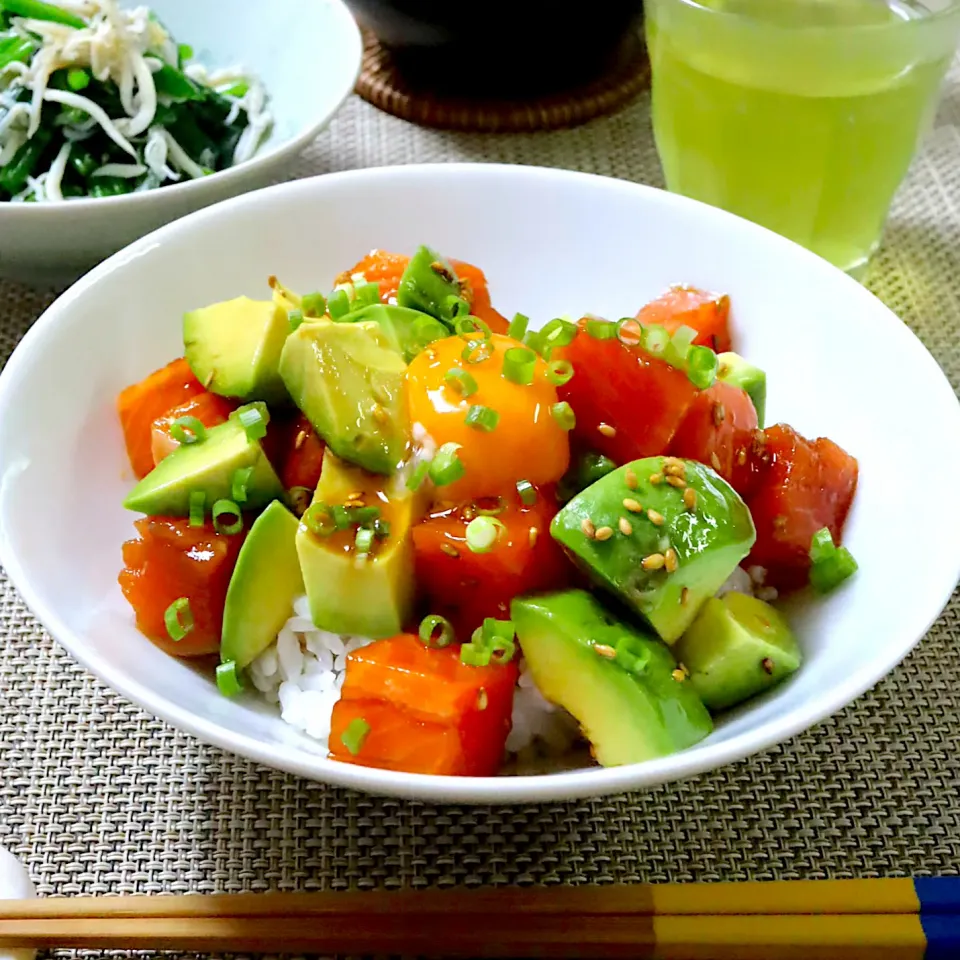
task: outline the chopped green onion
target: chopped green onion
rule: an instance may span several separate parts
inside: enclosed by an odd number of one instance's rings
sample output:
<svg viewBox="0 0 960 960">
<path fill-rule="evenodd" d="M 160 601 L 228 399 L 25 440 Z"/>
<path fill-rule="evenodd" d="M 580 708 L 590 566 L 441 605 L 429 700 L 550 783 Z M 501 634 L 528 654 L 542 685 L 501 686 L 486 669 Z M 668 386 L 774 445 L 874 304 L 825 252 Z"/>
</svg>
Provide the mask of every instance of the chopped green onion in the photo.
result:
<svg viewBox="0 0 960 960">
<path fill-rule="evenodd" d="M 466 531 L 466 543 L 471 552 L 481 554 L 486 553 L 493 549 L 501 534 L 501 530 L 506 529 L 505 524 L 494 517 L 483 515 L 476 517 L 467 524 Z"/>
<path fill-rule="evenodd" d="M 814 534 L 809 551 L 809 556 L 812 563 L 816 563 L 830 556 L 836 548 L 830 531 L 828 527 L 823 527 Z"/>
<path fill-rule="evenodd" d="M 529 480 L 519 480 L 516 485 L 517 491 L 523 504 L 530 507 L 536 503 L 538 497 L 536 488 Z"/>
<path fill-rule="evenodd" d="M 577 325 L 571 321 L 559 317 L 548 322 L 540 332 L 540 339 L 541 345 L 551 348 L 567 346 L 573 341 L 579 331 Z"/>
<path fill-rule="evenodd" d="M 652 325 L 643 329 L 643 349 L 652 355 L 657 356 L 663 355 L 670 341 L 670 336 L 665 327 L 658 325 Z"/>
<path fill-rule="evenodd" d="M 333 519 L 335 529 L 339 531 L 348 529 L 352 525 L 350 512 L 345 506 L 339 505 L 335 505 L 330 508 L 330 513 Z"/>
<path fill-rule="evenodd" d="M 91 79 L 89 74 L 85 69 L 79 68 L 70 68 L 67 74 L 67 84 L 71 91 L 78 92 L 84 90 L 90 83 Z"/>
<path fill-rule="evenodd" d="M 469 341 L 462 351 L 461 356 L 465 362 L 473 364 L 479 363 L 491 357 L 493 353 L 493 346 L 490 340 L 486 339 L 475 339 Z"/>
<path fill-rule="evenodd" d="M 224 696 L 232 697 L 238 694 L 242 691 L 243 687 L 237 668 L 236 661 L 230 660 L 218 665 L 216 669 L 216 681 L 218 689 Z"/>
<path fill-rule="evenodd" d="M 192 527 L 202 527 L 204 524 L 204 519 L 206 495 L 203 491 L 192 491 L 189 496 L 189 525 Z"/>
<path fill-rule="evenodd" d="M 189 599 L 181 596 L 169 605 L 164 614 L 165 627 L 171 640 L 179 643 L 194 627 L 194 620 L 190 605 Z"/>
<path fill-rule="evenodd" d="M 516 645 L 513 639 L 499 636 L 496 636 L 489 641 L 487 649 L 490 651 L 492 661 L 503 664 L 510 662 L 514 657 L 516 653 Z"/>
<path fill-rule="evenodd" d="M 248 440 L 252 441 L 259 440 L 266 436 L 267 430 L 267 424 L 265 419 L 259 408 L 255 404 L 241 409 L 236 413 L 246 433 Z"/>
<path fill-rule="evenodd" d="M 295 332 L 302 323 L 304 319 L 304 315 L 302 310 L 298 308 L 295 308 L 288 311 L 288 320 L 290 332 Z"/>
<path fill-rule="evenodd" d="M 842 546 L 835 549 L 834 554 L 827 558 L 819 561 L 811 566 L 809 577 L 811 585 L 820 593 L 825 593 L 833 590 L 857 571 L 858 565 L 849 550 Z"/>
<path fill-rule="evenodd" d="M 368 555 L 372 547 L 374 539 L 374 533 L 373 529 L 361 527 L 357 530 L 354 543 L 356 555 L 360 557 Z"/>
<path fill-rule="evenodd" d="M 363 282 L 355 286 L 354 308 L 378 304 L 381 302 L 380 290 L 378 282 Z"/>
<path fill-rule="evenodd" d="M 474 404 L 469 409 L 465 421 L 467 425 L 486 432 L 490 432 L 495 429 L 499 421 L 500 417 L 499 413 L 491 408 L 478 404 Z"/>
<path fill-rule="evenodd" d="M 370 725 L 365 719 L 357 717 L 352 720 L 347 726 L 341 735 L 341 744 L 354 756 L 358 755 L 371 729 Z"/>
<path fill-rule="evenodd" d="M 510 323 L 508 328 L 507 335 L 515 340 L 522 341 L 526 333 L 529 322 L 529 317 L 521 313 L 516 313 Z"/>
<path fill-rule="evenodd" d="M 717 354 L 707 346 L 690 346 L 687 356 L 687 375 L 690 382 L 700 389 L 708 389 L 715 381 L 719 365 Z"/>
<path fill-rule="evenodd" d="M 471 315 L 464 315 L 455 319 L 454 328 L 457 335 L 465 339 L 472 340 L 476 340 L 478 334 L 485 340 L 490 340 L 492 336 L 492 330 L 483 320 Z"/>
<path fill-rule="evenodd" d="M 533 350 L 526 347 L 513 347 L 505 351 L 503 362 L 502 376 L 509 381 L 522 385 L 528 385 L 533 382 L 537 357 Z"/>
<path fill-rule="evenodd" d="M 236 469 L 232 479 L 231 492 L 234 500 L 241 503 L 246 502 L 248 493 L 247 487 L 250 479 L 253 473 L 254 467 L 245 467 Z"/>
<path fill-rule="evenodd" d="M 310 533 L 318 537 L 325 538 L 331 536 L 337 529 L 337 524 L 332 510 L 325 502 L 315 502 L 303 514 L 301 521 Z"/>
<path fill-rule="evenodd" d="M 364 526 L 372 523 L 380 518 L 381 512 L 379 507 L 373 506 L 364 506 L 360 507 L 345 507 L 349 523 Z"/>
<path fill-rule="evenodd" d="M 569 403 L 565 401 L 561 401 L 551 406 L 551 414 L 562 429 L 568 431 L 572 431 L 576 425 L 576 418 L 573 410 Z"/>
<path fill-rule="evenodd" d="M 424 460 L 418 463 L 415 467 L 407 480 L 405 485 L 408 490 L 415 491 L 419 489 L 430 470 L 431 461 Z"/>
<path fill-rule="evenodd" d="M 304 316 L 312 318 L 318 318 L 323 316 L 327 310 L 327 299 L 320 293 L 317 292 L 304 295 L 301 299 L 301 308 Z"/>
<path fill-rule="evenodd" d="M 454 295 L 448 295 L 441 304 L 439 312 L 441 319 L 449 323 L 453 322 L 457 333 L 462 335 L 458 325 L 461 318 L 466 319 L 470 312 L 470 305 L 464 298 Z M 475 320 L 478 318 L 471 318 Z"/>
<path fill-rule="evenodd" d="M 616 325 L 616 335 L 620 342 L 627 346 L 632 347 L 640 345 L 643 341 L 644 337 L 644 327 L 636 318 L 630 317 L 620 319 Z"/>
<path fill-rule="evenodd" d="M 215 502 L 212 509 L 212 517 L 215 529 L 221 534 L 232 535 L 239 533 L 243 528 L 243 520 L 241 511 L 237 504 L 227 499 L 220 499 Z M 220 522 L 220 518 L 227 516 L 234 517 L 233 523 L 225 524 Z"/>
<path fill-rule="evenodd" d="M 688 352 L 698 332 L 689 326 L 683 325 L 676 330 L 672 335 L 664 353 L 664 359 L 673 366 L 685 370 Z"/>
<path fill-rule="evenodd" d="M 489 665 L 491 658 L 491 650 L 483 645 L 470 642 L 462 645 L 460 651 L 460 660 L 464 665 L 476 667 L 485 667 Z"/>
<path fill-rule="evenodd" d="M 456 640 L 451 622 L 440 615 L 428 615 L 421 622 L 419 628 L 419 637 L 426 646 L 431 648 L 440 649 L 447 647 Z"/>
<path fill-rule="evenodd" d="M 445 375 L 445 382 L 452 388 L 456 390 L 464 397 L 468 397 L 477 392 L 478 386 L 476 380 L 470 373 L 459 368 L 451 368 Z"/>
<path fill-rule="evenodd" d="M 350 310 L 350 301 L 346 291 L 339 289 L 332 292 L 326 303 L 326 310 L 333 320 L 341 320 Z"/>
<path fill-rule="evenodd" d="M 457 453 L 460 445 L 452 442 L 441 445 L 430 464 L 428 472 L 431 479 L 437 487 L 449 485 L 462 477 L 465 472 L 464 466 Z"/>
<path fill-rule="evenodd" d="M 563 386 L 571 380 L 574 374 L 574 369 L 572 364 L 567 360 L 560 360 L 556 361 L 551 361 L 548 365 L 547 377 L 550 383 L 556 386 Z"/>
<path fill-rule="evenodd" d="M 616 338 L 618 334 L 618 325 L 608 321 L 596 318 L 591 318 L 587 320 L 586 329 L 587 334 L 595 339 L 604 340 Z"/>
<path fill-rule="evenodd" d="M 809 553 L 812 562 L 809 574 L 809 580 L 814 589 L 821 593 L 829 592 L 857 571 L 858 565 L 849 550 L 842 546 L 835 546 L 828 528 L 822 528 L 813 537 Z"/>
<path fill-rule="evenodd" d="M 645 649 L 637 653 L 621 641 L 616 646 L 616 664 L 631 673 L 638 675 L 644 674 L 650 659 L 649 654 Z"/>
<path fill-rule="evenodd" d="M 381 519 L 377 519 L 373 525 L 373 530 L 374 534 L 377 539 L 384 540 L 388 538 L 390 534 L 390 523 Z"/>
<path fill-rule="evenodd" d="M 190 45 L 182 43 L 178 45 L 178 59 L 181 64 L 194 58 L 194 49 Z"/>
<path fill-rule="evenodd" d="M 308 487 L 297 485 L 290 488 L 287 492 L 287 500 L 289 506 L 296 517 L 301 518 L 308 508 L 312 499 L 314 491 Z"/>
<path fill-rule="evenodd" d="M 515 635 L 515 628 L 512 620 L 501 620 L 487 616 L 482 623 L 482 635 L 485 640 L 489 640 L 497 637 L 509 639 L 513 639 Z"/>
<path fill-rule="evenodd" d="M 189 445 L 203 442 L 206 438 L 206 429 L 204 425 L 198 418 L 191 416 L 185 416 L 176 419 L 171 425 L 170 432 L 173 439 L 182 445 Z"/>
</svg>

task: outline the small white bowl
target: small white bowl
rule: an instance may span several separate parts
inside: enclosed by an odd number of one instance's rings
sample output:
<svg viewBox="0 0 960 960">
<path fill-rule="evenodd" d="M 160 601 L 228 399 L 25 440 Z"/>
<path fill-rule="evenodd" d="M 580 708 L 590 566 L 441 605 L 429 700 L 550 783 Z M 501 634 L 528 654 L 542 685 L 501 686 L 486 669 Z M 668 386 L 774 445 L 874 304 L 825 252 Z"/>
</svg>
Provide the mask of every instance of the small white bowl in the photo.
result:
<svg viewBox="0 0 960 960">
<path fill-rule="evenodd" d="M 280 185 L 198 212 L 147 237 L 93 271 L 55 303 L 27 334 L 0 376 L 0 561 L 32 610 L 66 649 L 116 690 L 179 728 L 245 757 L 311 778 L 379 793 L 442 801 L 527 802 L 601 795 L 649 786 L 711 770 L 791 737 L 841 708 L 879 680 L 916 644 L 945 605 L 960 575 L 960 514 L 949 501 L 960 472 L 960 405 L 935 362 L 908 328 L 864 288 L 816 256 L 758 226 L 679 196 L 616 180 L 532 167 L 441 165 L 372 169 Z M 495 306 L 508 316 L 519 310 L 539 320 L 591 311 L 610 317 L 628 315 L 671 283 L 692 283 L 731 294 L 737 348 L 769 374 L 769 422 L 786 421 L 808 436 L 830 436 L 859 459 L 862 479 L 844 538 L 860 564 L 859 574 L 826 598 L 795 596 L 786 609 L 805 651 L 805 665 L 787 683 L 721 720 L 709 738 L 684 752 L 633 766 L 486 779 L 428 777 L 330 762 L 314 742 L 283 724 L 271 709 L 249 696 L 233 701 L 220 697 L 210 676 L 167 656 L 139 634 L 117 586 L 121 542 L 131 536 L 133 516 L 120 505 L 132 482 L 114 406 L 118 390 L 182 353 L 179 318 L 186 309 L 240 295 L 263 296 L 270 273 L 299 290 L 321 289 L 375 245 L 407 253 L 423 241 L 486 270 Z"/>
<path fill-rule="evenodd" d="M 201 179 L 185 181 L 147 192 L 99 199 L 80 199 L 48 204 L 19 204 L 0 202 L 0 277 L 34 285 L 66 285 L 106 257 L 149 232 L 192 211 L 280 180 L 299 154 L 324 129 L 352 90 L 360 70 L 362 43 L 356 22 L 340 0 L 205 0 L 150 0 L 148 4 L 179 42 L 192 46 L 197 59 L 209 69 L 242 66 L 263 81 L 274 118 L 273 130 L 250 161 Z M 136 0 L 124 0 L 123 6 L 140 5 Z"/>
</svg>

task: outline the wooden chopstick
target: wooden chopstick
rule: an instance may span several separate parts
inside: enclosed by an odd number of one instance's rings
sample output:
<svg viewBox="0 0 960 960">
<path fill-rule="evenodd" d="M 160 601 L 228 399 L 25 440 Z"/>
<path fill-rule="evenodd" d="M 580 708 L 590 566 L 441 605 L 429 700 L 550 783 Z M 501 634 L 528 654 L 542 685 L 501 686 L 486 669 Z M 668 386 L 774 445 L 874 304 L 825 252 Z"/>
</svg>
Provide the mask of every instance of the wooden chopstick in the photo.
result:
<svg viewBox="0 0 960 960">
<path fill-rule="evenodd" d="M 371 916 L 398 912 L 490 916 L 501 914 L 654 915 L 715 915 L 868 914 L 916 913 L 921 907 L 914 881 L 904 878 L 885 879 L 679 884 L 616 884 L 600 886 L 405 890 L 396 891 L 226 894 L 221 895 L 64 897 L 0 902 L 0 919 L 135 917 L 243 917 L 353 915 Z M 956 884 L 956 912 L 960 912 L 960 878 L 938 878 L 933 883 Z M 941 904 L 936 912 L 951 912 Z M 949 906 L 948 897 L 940 898 Z"/>
<path fill-rule="evenodd" d="M 454 957 L 517 958 L 659 958 L 663 960 L 773 960 L 837 960 L 841 958 L 922 958 L 927 941 L 917 916 L 901 914 L 744 917 L 740 916 L 494 915 L 484 921 L 448 915 L 380 914 L 371 917 L 328 915 L 321 917 L 126 917 L 0 920 L 0 947 L 172 950 L 207 952 L 242 952 L 328 954 L 382 954 Z"/>
<path fill-rule="evenodd" d="M 0 901 L 0 947 L 174 950 L 209 952 L 380 953 L 459 957 L 656 957 L 665 960 L 748 960 L 893 957 L 922 958 L 926 945 L 945 944 L 954 952 L 941 955 L 960 957 L 960 880 L 952 878 L 751 883 L 685 884 L 348 892 L 64 898 Z"/>
</svg>

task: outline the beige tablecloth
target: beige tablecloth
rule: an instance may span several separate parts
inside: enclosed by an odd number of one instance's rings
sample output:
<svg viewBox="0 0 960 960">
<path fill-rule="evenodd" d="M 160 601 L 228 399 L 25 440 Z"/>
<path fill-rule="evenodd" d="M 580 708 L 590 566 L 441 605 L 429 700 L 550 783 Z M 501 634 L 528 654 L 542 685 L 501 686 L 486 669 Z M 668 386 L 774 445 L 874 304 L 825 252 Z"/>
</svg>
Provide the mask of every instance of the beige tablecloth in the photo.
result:
<svg viewBox="0 0 960 960">
<path fill-rule="evenodd" d="M 43 894 L 214 891 L 631 880 L 674 881 L 957 873 L 960 859 L 960 596 L 911 657 L 877 688 L 842 713 L 781 747 L 689 782 L 606 800 L 508 808 L 459 808 L 372 798 L 311 783 L 228 756 L 146 715 L 85 674 L 42 630 L 0 576 L 0 841 L 25 859 Z M 956 70 L 927 143 L 896 203 L 883 249 L 873 265 L 867 283 L 912 327 L 940 362 L 954 385 L 960 384 L 960 75 Z M 571 131 L 519 136 L 456 135 L 414 128 L 353 99 L 300 162 L 299 175 L 378 165 L 463 160 L 560 166 L 656 184 L 661 179 L 649 127 L 649 102 L 644 98 L 620 114 Z M 51 299 L 0 283 L 0 362 Z"/>
</svg>

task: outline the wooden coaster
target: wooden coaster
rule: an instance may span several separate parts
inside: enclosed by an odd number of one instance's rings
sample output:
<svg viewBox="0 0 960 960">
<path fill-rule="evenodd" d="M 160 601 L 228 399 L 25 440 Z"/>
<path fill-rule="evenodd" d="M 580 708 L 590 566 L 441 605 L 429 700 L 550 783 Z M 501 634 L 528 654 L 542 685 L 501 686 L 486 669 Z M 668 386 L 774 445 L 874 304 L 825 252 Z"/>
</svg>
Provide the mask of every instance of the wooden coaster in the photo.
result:
<svg viewBox="0 0 960 960">
<path fill-rule="evenodd" d="M 575 126 L 612 113 L 628 103 L 648 84 L 650 75 L 649 64 L 644 46 L 639 38 L 627 45 L 606 75 L 579 88 L 526 100 L 490 99 L 470 99 L 417 89 L 399 73 L 391 53 L 370 33 L 365 32 L 364 56 L 356 91 L 361 97 L 385 112 L 422 126 L 459 131 L 493 133 L 542 131 Z"/>
</svg>

